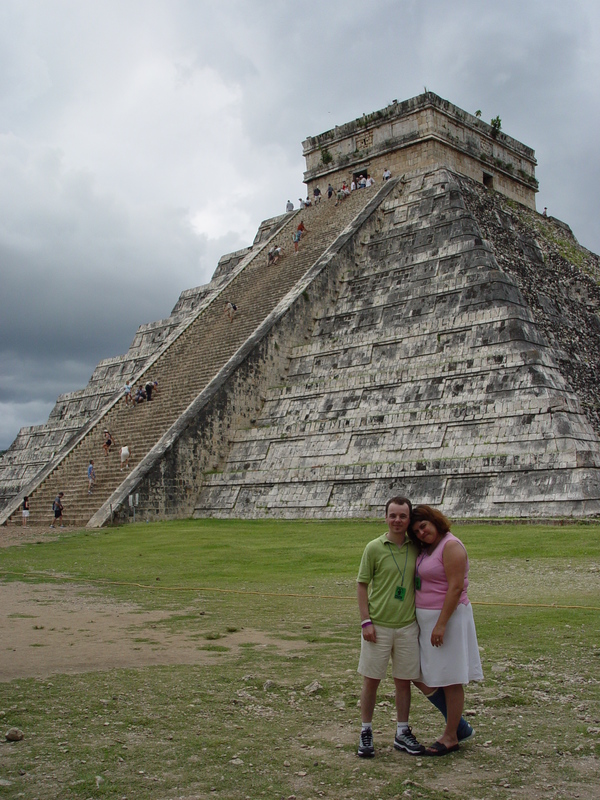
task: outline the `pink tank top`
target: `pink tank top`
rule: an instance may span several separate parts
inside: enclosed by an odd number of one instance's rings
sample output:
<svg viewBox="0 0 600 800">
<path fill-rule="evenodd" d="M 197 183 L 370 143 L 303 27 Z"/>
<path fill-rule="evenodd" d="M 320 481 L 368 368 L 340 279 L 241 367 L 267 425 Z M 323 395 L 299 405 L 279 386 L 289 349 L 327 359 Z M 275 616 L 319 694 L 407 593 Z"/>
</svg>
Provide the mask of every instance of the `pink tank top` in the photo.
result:
<svg viewBox="0 0 600 800">
<path fill-rule="evenodd" d="M 417 608 L 432 609 L 442 609 L 448 585 L 443 563 L 443 551 L 449 541 L 457 541 L 464 547 L 458 538 L 448 531 L 430 556 L 424 550 L 418 555 L 415 574 L 415 578 L 420 578 L 420 588 L 415 590 L 415 604 Z M 458 603 L 466 605 L 469 603 L 467 595 L 469 563 L 467 557 L 464 586 Z"/>
</svg>

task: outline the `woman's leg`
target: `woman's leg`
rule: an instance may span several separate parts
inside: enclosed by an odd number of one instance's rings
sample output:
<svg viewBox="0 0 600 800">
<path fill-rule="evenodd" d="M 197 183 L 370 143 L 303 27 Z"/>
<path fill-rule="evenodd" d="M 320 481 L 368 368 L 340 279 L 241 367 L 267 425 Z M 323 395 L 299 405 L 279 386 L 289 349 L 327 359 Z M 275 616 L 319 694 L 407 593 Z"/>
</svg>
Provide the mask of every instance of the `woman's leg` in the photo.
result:
<svg viewBox="0 0 600 800">
<path fill-rule="evenodd" d="M 429 701 L 433 705 L 437 708 L 447 721 L 447 711 L 446 698 L 443 687 L 433 688 L 422 682 L 414 681 L 414 685 L 420 690 Z M 476 733 L 473 728 L 465 718 L 461 716 L 459 724 L 457 728 L 457 737 L 459 742 L 469 739 Z"/>
<path fill-rule="evenodd" d="M 444 687 L 447 709 L 447 723 L 444 733 L 438 741 L 442 742 L 446 747 L 450 747 L 458 743 L 457 734 L 457 729 L 461 718 L 464 705 L 464 689 L 461 683 Z"/>
</svg>

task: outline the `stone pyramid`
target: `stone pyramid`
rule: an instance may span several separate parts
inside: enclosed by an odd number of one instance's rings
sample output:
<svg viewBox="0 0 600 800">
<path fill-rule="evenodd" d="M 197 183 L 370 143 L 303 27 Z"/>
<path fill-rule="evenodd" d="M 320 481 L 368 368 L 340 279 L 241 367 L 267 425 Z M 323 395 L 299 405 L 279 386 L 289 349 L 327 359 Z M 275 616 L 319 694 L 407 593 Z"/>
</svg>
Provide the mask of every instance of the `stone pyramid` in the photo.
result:
<svg viewBox="0 0 600 800">
<path fill-rule="evenodd" d="M 127 356 L 98 365 L 93 386 L 60 401 L 46 427 L 22 433 L 0 464 L 0 479 L 7 501 L 2 520 L 14 520 L 23 494 L 30 494 L 34 521 L 46 521 L 54 493 L 64 489 L 68 522 L 96 526 L 136 519 L 190 517 L 378 517 L 387 497 L 398 492 L 439 507 L 453 517 L 587 517 L 600 511 L 600 415 L 596 376 L 600 367 L 599 258 L 579 245 L 566 224 L 535 212 L 534 152 L 428 92 L 305 142 L 308 188 L 378 174 L 376 184 L 337 202 L 337 196 L 301 213 L 309 230 L 297 257 L 289 243 L 300 217 L 289 214 L 263 222 L 252 247 L 223 258 L 210 285 L 184 292 L 170 318 L 141 328 Z M 154 401 L 133 410 L 125 406 L 120 383 L 131 375 L 138 382 L 158 377 L 160 390 Z M 102 429 L 132 446 L 134 470 L 123 476 L 116 454 L 101 456 Z M 94 497 L 87 496 L 86 465 L 95 456 L 99 478 Z M 279 242 L 287 252 L 276 265 L 267 266 L 266 251 Z M 222 313 L 226 299 L 236 300 L 241 311 L 231 324 Z M 394 178 L 381 182 L 382 167 L 391 165 Z M 38 439 L 51 454 L 29 444 Z"/>
</svg>

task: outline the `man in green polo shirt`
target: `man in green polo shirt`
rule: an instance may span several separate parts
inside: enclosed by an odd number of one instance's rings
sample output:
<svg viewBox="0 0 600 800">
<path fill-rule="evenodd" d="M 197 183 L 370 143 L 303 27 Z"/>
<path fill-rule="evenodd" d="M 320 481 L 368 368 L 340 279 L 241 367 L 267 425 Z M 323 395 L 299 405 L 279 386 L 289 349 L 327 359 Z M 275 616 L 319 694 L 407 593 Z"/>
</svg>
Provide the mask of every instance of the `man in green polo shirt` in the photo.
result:
<svg viewBox="0 0 600 800">
<path fill-rule="evenodd" d="M 414 755 L 423 753 L 425 749 L 414 736 L 408 724 L 411 694 L 411 682 L 420 680 L 420 665 L 418 635 L 419 631 L 415 614 L 414 583 L 415 566 L 418 550 L 406 535 L 412 509 L 410 501 L 406 498 L 397 496 L 390 499 L 386 505 L 387 533 L 371 541 L 364 550 L 357 579 L 357 594 L 362 627 L 361 650 L 358 671 L 363 677 L 361 700 L 362 727 L 358 752 L 360 757 L 374 757 L 372 722 L 379 682 L 385 677 L 388 663 L 391 657 L 396 700 L 397 724 L 394 747 Z"/>
</svg>

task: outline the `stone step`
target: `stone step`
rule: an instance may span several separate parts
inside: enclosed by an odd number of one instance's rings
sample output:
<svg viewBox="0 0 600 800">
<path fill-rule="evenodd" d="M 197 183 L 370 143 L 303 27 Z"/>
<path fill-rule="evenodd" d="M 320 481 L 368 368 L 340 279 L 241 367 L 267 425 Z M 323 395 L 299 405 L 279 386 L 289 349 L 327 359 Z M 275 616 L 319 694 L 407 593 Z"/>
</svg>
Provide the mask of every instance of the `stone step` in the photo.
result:
<svg viewBox="0 0 600 800">
<path fill-rule="evenodd" d="M 430 441 L 437 441 L 440 432 L 446 432 L 445 444 L 458 445 L 459 435 L 455 431 L 465 429 L 472 436 L 474 425 L 479 436 L 484 439 L 486 431 L 491 438 L 485 440 L 495 444 L 515 442 L 520 438 L 526 441 L 542 440 L 547 443 L 547 429 L 548 421 L 544 416 L 548 408 L 533 410 L 528 415 L 521 410 L 504 411 L 502 419 L 513 420 L 511 431 L 500 436 L 496 433 L 498 414 L 466 414 L 460 417 L 445 410 L 445 414 L 439 413 L 442 409 L 434 408 L 428 416 L 415 413 L 345 417 L 343 421 L 323 419 L 319 421 L 288 423 L 283 418 L 280 423 L 276 421 L 264 428 L 256 427 L 237 432 L 231 439 L 231 451 L 228 463 L 263 458 L 273 442 L 298 440 L 307 442 L 306 446 L 327 448 L 327 443 L 319 446 L 319 442 L 334 442 L 339 439 L 378 437 L 383 439 L 384 443 L 391 437 L 393 441 L 407 442 L 406 447 L 421 446 L 416 443 L 427 441 L 428 431 L 433 431 Z M 571 439 L 579 443 L 593 441 L 593 436 L 581 423 L 577 415 L 564 416 L 565 431 L 559 439 Z M 527 432 L 518 437 L 519 428 Z"/>
</svg>

